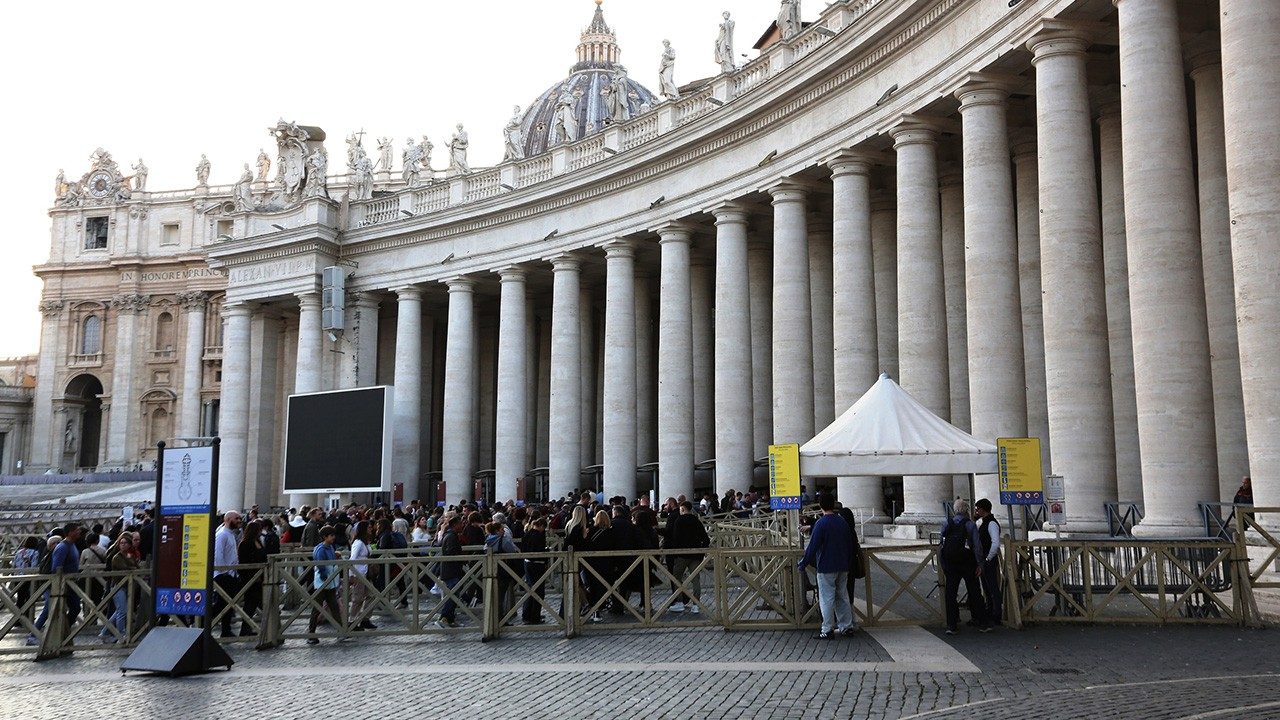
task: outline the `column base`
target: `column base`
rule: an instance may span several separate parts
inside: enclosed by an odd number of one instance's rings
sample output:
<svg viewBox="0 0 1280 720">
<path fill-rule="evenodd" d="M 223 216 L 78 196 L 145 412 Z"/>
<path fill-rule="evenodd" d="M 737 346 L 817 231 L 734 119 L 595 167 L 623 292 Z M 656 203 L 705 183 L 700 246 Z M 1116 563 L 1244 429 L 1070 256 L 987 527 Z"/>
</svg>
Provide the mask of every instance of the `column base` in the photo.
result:
<svg viewBox="0 0 1280 720">
<path fill-rule="evenodd" d="M 1149 516 L 1133 527 L 1133 536 L 1139 538 L 1198 538 L 1206 536 L 1203 521 L 1184 518 L 1153 518 Z"/>
<path fill-rule="evenodd" d="M 923 525 L 932 526 L 933 529 L 940 529 L 941 525 L 949 518 L 941 512 L 919 512 L 911 511 L 909 512 L 904 512 L 894 519 L 894 524 L 899 525 Z"/>
</svg>

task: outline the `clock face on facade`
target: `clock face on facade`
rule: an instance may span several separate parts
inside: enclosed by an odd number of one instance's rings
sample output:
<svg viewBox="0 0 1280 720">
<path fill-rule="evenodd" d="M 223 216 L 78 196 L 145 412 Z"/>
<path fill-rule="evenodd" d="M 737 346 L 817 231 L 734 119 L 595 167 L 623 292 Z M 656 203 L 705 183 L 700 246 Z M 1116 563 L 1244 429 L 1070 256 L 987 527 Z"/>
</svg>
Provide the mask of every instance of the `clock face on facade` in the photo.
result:
<svg viewBox="0 0 1280 720">
<path fill-rule="evenodd" d="M 108 173 L 104 171 L 99 171 L 94 173 L 90 176 L 86 185 L 88 194 L 98 198 L 106 197 L 111 192 L 112 176 Z"/>
</svg>

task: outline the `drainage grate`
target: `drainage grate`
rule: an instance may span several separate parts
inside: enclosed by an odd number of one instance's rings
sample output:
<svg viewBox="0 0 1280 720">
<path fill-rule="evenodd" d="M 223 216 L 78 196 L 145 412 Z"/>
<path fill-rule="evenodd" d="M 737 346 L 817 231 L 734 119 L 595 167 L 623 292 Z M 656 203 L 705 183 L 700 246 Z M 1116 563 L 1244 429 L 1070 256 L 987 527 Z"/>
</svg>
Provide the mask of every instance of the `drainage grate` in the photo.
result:
<svg viewBox="0 0 1280 720">
<path fill-rule="evenodd" d="M 1040 674 L 1049 675 L 1074 675 L 1083 673 L 1078 668 L 1061 667 L 1045 667 L 1041 668 L 1032 668 L 1033 671 Z"/>
</svg>

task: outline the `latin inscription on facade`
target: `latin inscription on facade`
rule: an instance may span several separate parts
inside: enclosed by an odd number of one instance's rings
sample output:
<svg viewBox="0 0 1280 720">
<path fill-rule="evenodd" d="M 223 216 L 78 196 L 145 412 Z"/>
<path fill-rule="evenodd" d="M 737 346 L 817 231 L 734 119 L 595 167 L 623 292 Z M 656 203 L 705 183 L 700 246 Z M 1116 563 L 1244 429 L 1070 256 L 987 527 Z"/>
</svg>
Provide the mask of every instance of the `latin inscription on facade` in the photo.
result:
<svg viewBox="0 0 1280 720">
<path fill-rule="evenodd" d="M 161 281 L 184 280 L 209 277 L 222 277 L 223 273 L 219 269 L 205 268 L 190 268 L 192 269 L 161 271 L 144 271 L 140 273 L 133 271 L 122 271 L 120 277 L 121 283 L 138 281 L 143 282 L 156 282 Z"/>
</svg>

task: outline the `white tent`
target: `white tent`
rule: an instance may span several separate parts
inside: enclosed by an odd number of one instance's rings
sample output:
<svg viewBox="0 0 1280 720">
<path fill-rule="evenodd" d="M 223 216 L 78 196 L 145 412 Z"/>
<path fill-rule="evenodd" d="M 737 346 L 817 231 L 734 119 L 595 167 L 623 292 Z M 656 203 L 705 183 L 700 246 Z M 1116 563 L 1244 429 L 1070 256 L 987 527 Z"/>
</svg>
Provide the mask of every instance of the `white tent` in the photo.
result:
<svg viewBox="0 0 1280 720">
<path fill-rule="evenodd" d="M 882 374 L 879 380 L 850 408 L 819 434 L 800 448 L 801 476 L 866 476 L 991 474 L 997 473 L 997 447 L 979 440 L 935 415 L 913 398 L 886 374 Z"/>
</svg>

